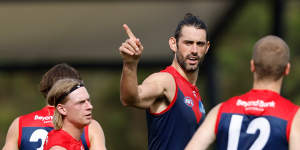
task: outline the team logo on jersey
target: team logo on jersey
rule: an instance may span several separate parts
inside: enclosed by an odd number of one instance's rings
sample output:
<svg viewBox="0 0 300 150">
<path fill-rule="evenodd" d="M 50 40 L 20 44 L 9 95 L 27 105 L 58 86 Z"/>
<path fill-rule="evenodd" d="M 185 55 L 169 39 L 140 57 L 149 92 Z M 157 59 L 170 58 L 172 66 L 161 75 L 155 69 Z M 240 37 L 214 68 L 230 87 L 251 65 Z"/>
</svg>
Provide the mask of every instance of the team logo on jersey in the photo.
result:
<svg viewBox="0 0 300 150">
<path fill-rule="evenodd" d="M 191 107 L 195 106 L 194 105 L 192 98 L 191 98 L 187 96 L 188 97 L 184 97 L 184 102 L 187 106 Z"/>
</svg>

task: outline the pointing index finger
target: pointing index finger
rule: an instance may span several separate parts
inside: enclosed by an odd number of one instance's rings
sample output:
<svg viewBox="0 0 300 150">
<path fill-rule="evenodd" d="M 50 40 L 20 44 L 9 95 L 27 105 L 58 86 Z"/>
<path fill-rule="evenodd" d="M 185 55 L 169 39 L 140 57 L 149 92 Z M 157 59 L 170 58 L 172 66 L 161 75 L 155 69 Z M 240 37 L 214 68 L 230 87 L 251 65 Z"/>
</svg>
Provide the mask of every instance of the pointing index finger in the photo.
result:
<svg viewBox="0 0 300 150">
<path fill-rule="evenodd" d="M 130 39 L 136 39 L 135 35 L 133 33 L 130 28 L 129 28 L 127 24 L 123 24 L 123 27 L 127 34 Z"/>
</svg>

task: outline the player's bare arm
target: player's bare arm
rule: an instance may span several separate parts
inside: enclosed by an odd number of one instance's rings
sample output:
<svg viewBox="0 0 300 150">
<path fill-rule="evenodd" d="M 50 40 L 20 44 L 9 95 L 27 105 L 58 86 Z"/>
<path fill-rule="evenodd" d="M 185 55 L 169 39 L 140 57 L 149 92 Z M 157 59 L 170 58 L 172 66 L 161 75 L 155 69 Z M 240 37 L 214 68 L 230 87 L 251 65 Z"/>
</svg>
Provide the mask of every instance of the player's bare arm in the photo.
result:
<svg viewBox="0 0 300 150">
<path fill-rule="evenodd" d="M 18 148 L 18 144 L 19 128 L 19 117 L 15 119 L 10 126 L 6 137 L 6 141 L 4 146 L 2 150 L 16 150 L 20 149 Z"/>
<path fill-rule="evenodd" d="M 90 149 L 91 150 L 106 150 L 105 142 L 105 138 L 104 133 L 100 125 L 96 120 L 92 120 L 90 124 L 89 125 L 89 131 L 88 131 L 90 143 L 91 144 Z"/>
<path fill-rule="evenodd" d="M 295 150 L 299 149 L 300 145 L 299 140 L 300 142 L 300 110 L 299 108 L 296 114 L 292 123 L 290 134 L 289 145 L 289 150 Z"/>
<path fill-rule="evenodd" d="M 171 102 L 175 95 L 176 87 L 175 82 L 172 76 L 168 73 L 158 72 L 160 73 L 156 73 L 152 74 L 143 81 L 138 87 L 138 98 L 134 104 L 134 106 L 138 107 L 139 108 L 151 108 L 151 112 L 157 113 L 163 111 L 168 105 Z M 156 100 L 161 99 L 158 101 Z"/>
<path fill-rule="evenodd" d="M 173 93 L 167 93 L 171 90 L 168 90 L 169 86 L 173 84 L 174 85 L 173 89 L 175 86 L 175 82 L 171 80 L 173 80 L 171 75 L 164 73 L 156 73 L 149 76 L 144 81 L 141 85 L 138 84 L 137 71 L 137 66 L 141 55 L 143 50 L 143 47 L 139 39 L 137 39 L 131 30 L 127 25 L 123 25 L 124 29 L 126 32 L 129 38 L 120 46 L 119 50 L 121 55 L 123 59 L 123 66 L 120 84 L 120 96 L 122 104 L 126 106 L 128 105 L 140 108 L 149 108 L 155 101 L 158 97 L 165 96 L 172 99 Z"/>
<path fill-rule="evenodd" d="M 208 114 L 201 126 L 198 129 L 190 141 L 185 149 L 186 150 L 204 150 L 208 148 L 215 140 L 216 139 L 215 134 L 215 126 L 218 113 L 221 104 L 219 104 L 213 108 Z"/>
</svg>

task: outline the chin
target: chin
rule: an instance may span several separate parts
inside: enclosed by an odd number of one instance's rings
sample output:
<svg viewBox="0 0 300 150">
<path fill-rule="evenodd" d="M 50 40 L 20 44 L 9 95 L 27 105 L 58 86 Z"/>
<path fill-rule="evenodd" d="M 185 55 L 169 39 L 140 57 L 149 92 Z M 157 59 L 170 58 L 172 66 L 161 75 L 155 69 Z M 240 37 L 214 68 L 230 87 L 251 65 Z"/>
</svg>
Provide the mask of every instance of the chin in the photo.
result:
<svg viewBox="0 0 300 150">
<path fill-rule="evenodd" d="M 186 67 L 185 71 L 189 73 L 193 73 L 193 72 L 197 71 L 198 67 L 199 66 L 189 66 L 187 67 Z"/>
</svg>

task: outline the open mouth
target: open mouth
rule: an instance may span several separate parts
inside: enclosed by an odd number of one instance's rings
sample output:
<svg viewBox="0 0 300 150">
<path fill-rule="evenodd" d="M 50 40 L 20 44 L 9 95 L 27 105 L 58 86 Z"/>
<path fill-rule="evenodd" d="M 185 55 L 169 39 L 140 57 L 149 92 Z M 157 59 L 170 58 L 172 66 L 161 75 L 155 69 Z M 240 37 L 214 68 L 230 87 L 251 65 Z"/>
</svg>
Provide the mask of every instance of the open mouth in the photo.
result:
<svg viewBox="0 0 300 150">
<path fill-rule="evenodd" d="M 199 60 L 195 57 L 190 57 L 186 60 L 188 60 L 188 63 L 192 64 L 196 64 L 198 61 Z"/>
<path fill-rule="evenodd" d="M 87 118 L 92 118 L 92 113 L 85 115 Z"/>
</svg>

